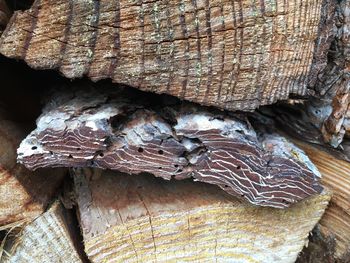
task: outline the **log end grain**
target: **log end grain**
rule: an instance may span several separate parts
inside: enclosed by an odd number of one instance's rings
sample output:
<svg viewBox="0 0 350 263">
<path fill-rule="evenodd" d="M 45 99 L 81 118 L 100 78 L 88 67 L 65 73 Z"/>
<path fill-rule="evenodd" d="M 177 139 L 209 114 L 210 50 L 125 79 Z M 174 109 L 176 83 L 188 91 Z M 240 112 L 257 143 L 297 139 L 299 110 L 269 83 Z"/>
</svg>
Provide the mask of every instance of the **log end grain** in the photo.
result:
<svg viewBox="0 0 350 263">
<path fill-rule="evenodd" d="M 74 237 L 71 235 L 75 234 L 71 230 L 68 212 L 63 207 L 59 202 L 55 202 L 48 210 L 33 221 L 25 225 L 17 236 L 8 240 L 4 248 L 9 256 L 5 258 L 3 262 L 11 263 L 20 262 L 36 262 L 49 263 L 53 262 L 72 263 L 79 263 L 83 262 L 80 257 L 74 245 Z"/>
<path fill-rule="evenodd" d="M 289 209 L 284 210 L 269 208 L 255 207 L 231 197 L 213 186 L 187 181 L 177 181 L 171 183 L 145 175 L 130 176 L 109 171 L 78 169 L 74 171 L 75 189 L 80 220 L 82 227 L 86 253 L 92 262 L 104 262 L 109 260 L 137 262 L 154 261 L 158 262 L 167 261 L 204 261 L 208 260 L 250 262 L 295 262 L 298 254 L 307 242 L 307 236 L 323 213 L 330 198 L 329 193 L 324 192 L 301 202 Z"/>
<path fill-rule="evenodd" d="M 322 175 L 322 182 L 324 186 L 333 191 L 333 195 L 330 204 L 320 222 L 323 231 L 326 235 L 330 234 L 334 236 L 336 240 L 335 255 L 338 259 L 344 258 L 344 257 L 350 250 L 350 198 L 349 200 L 350 192 L 350 163 L 336 158 L 318 147 L 298 141 L 297 145 L 305 151 L 321 173 Z"/>
</svg>

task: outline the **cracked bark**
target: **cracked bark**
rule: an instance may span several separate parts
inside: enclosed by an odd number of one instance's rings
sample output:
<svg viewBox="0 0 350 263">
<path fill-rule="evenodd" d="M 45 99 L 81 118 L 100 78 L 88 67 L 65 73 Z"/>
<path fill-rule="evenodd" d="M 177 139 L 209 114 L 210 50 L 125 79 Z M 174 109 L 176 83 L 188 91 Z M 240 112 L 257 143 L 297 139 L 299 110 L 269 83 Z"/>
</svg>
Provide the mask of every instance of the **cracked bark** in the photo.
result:
<svg viewBox="0 0 350 263">
<path fill-rule="evenodd" d="M 72 169 L 74 177 L 76 202 L 84 240 L 85 250 L 91 262 L 105 262 L 112 260 L 119 262 L 165 262 L 219 260 L 227 261 L 291 263 L 295 261 L 302 248 L 306 243 L 308 234 L 320 218 L 330 198 L 329 194 L 323 193 L 302 201 L 289 209 L 284 210 L 262 207 L 254 207 L 245 202 L 241 202 L 213 186 L 207 184 L 190 182 L 190 180 L 169 182 L 145 175 L 139 175 L 131 176 L 117 172 L 97 169 Z"/>
<path fill-rule="evenodd" d="M 302 151 L 279 135 L 262 132 L 255 132 L 243 115 L 227 113 L 203 108 L 194 105 L 168 101 L 149 102 L 145 95 L 132 97 L 129 91 L 111 89 L 107 90 L 84 87 L 83 89 L 74 89 L 70 87 L 70 92 L 54 94 L 37 121 L 37 127 L 21 144 L 18 150 L 18 160 L 28 168 L 33 170 L 43 167 L 95 167 L 116 170 L 131 174 L 146 172 L 168 180 L 192 178 L 196 181 L 204 182 L 217 185 L 230 194 L 245 199 L 254 204 L 281 208 L 286 207 L 307 197 L 322 192 L 322 187 L 319 183 L 319 172 Z"/>
<path fill-rule="evenodd" d="M 290 94 L 305 96 L 315 93 L 316 83 L 327 65 L 327 55 L 335 26 L 335 16 L 336 0 L 299 0 L 274 2 L 263 0 L 260 6 L 251 0 L 233 1 L 158 1 L 146 2 L 118 0 L 58 1 L 36 0 L 30 10 L 16 12 L 0 40 L 0 53 L 11 58 L 24 59 L 32 68 L 43 69 L 57 69 L 69 78 L 79 78 L 87 74 L 94 81 L 109 78 L 118 83 L 123 83 L 146 91 L 165 93 L 202 104 L 233 110 L 253 110 L 260 106 L 287 99 Z"/>
</svg>

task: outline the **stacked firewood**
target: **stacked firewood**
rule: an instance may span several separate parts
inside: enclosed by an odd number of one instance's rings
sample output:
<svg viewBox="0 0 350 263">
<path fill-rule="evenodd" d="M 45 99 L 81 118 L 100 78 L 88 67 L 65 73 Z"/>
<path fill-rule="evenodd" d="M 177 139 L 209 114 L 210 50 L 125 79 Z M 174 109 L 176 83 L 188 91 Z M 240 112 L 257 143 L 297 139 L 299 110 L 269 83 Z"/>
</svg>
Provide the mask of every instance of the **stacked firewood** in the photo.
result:
<svg viewBox="0 0 350 263">
<path fill-rule="evenodd" d="M 350 262 L 350 75 L 349 71 L 350 49 L 350 4 L 349 0 L 237 1 L 216 0 L 190 1 L 59 0 L 35 0 L 32 4 L 0 0 L 0 67 L 1 77 L 0 118 L 0 261 L 9 262 L 213 262 Z"/>
</svg>

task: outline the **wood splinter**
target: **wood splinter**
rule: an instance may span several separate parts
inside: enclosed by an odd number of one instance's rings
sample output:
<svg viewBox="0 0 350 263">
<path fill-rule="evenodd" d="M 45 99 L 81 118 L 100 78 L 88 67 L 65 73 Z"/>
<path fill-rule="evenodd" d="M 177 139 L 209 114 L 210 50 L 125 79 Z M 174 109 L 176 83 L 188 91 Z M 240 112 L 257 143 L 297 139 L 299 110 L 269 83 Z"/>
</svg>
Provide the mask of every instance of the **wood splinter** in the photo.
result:
<svg viewBox="0 0 350 263">
<path fill-rule="evenodd" d="M 18 160 L 28 168 L 33 170 L 43 167 L 93 167 L 116 170 L 131 174 L 146 172 L 168 180 L 172 178 L 179 179 L 193 178 L 194 180 L 217 185 L 230 194 L 247 200 L 256 205 L 284 208 L 311 195 L 322 192 L 322 187 L 319 182 L 320 174 L 305 154 L 282 137 L 275 134 L 257 134 L 247 121 L 242 116 L 212 111 L 186 104 L 148 106 L 129 101 L 135 101 L 115 92 L 105 93 L 101 90 L 89 90 L 86 86 L 83 90 L 60 96 L 56 94 L 39 118 L 37 122 L 37 127 L 21 144 L 18 150 Z"/>
</svg>

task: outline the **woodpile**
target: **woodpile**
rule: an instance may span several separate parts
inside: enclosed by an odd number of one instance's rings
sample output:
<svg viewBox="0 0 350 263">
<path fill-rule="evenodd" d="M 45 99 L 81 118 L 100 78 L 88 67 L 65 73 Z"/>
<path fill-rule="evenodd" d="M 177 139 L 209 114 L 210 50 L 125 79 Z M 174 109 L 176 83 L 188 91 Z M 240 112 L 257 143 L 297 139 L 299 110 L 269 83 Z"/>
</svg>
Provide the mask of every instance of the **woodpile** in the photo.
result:
<svg viewBox="0 0 350 263">
<path fill-rule="evenodd" d="M 0 0 L 0 65 L 2 94 L 0 100 L 0 262 L 257 262 L 304 263 L 319 262 L 350 263 L 350 51 L 350 0 L 237 1 L 157 0 L 151 2 L 116 0 L 40 0 L 15 2 Z"/>
</svg>

